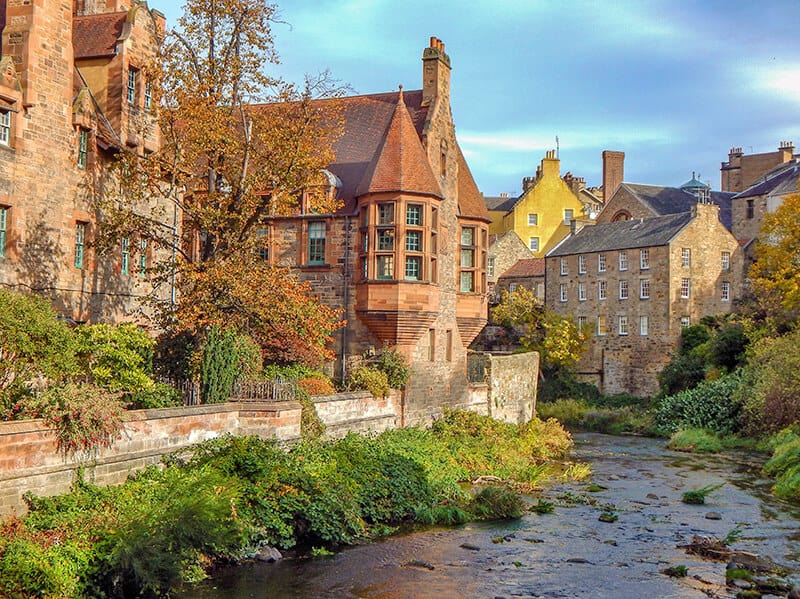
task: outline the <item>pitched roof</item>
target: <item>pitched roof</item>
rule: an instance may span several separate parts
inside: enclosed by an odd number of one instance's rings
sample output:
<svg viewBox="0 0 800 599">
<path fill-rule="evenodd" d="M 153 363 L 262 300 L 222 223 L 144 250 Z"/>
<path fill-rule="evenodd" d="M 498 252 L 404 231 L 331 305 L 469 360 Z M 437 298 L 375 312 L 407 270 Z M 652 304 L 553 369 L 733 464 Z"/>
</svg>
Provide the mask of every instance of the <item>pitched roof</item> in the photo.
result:
<svg viewBox="0 0 800 599">
<path fill-rule="evenodd" d="M 401 191 L 443 197 L 441 189 L 432 171 L 426 154 L 403 98 L 402 89 L 399 94 L 392 118 L 379 147 L 354 193 L 355 197 L 370 193 Z"/>
<path fill-rule="evenodd" d="M 545 258 L 530 258 L 528 259 L 520 259 L 500 276 L 499 279 L 512 277 L 516 278 L 523 277 L 531 277 L 544 276 L 545 272 Z"/>
<path fill-rule="evenodd" d="M 794 159 L 774 168 L 763 176 L 760 180 L 735 196 L 737 199 L 768 194 L 775 196 L 780 196 L 796 192 L 798 191 L 798 184 L 800 181 L 800 160 Z"/>
<path fill-rule="evenodd" d="M 458 199 L 458 214 L 462 217 L 473 218 L 491 222 L 490 217 L 485 205 L 483 197 L 476 184 L 461 150 L 457 145 L 458 177 L 457 181 Z"/>
<path fill-rule="evenodd" d="M 643 219 L 637 219 L 586 226 L 575 234 L 567 237 L 546 255 L 549 257 L 604 251 L 661 246 L 665 245 L 694 218 L 690 211 L 680 213 Z"/>
<path fill-rule="evenodd" d="M 508 212 L 515 204 L 518 198 L 516 197 L 500 196 L 502 197 L 484 197 L 484 203 L 488 211 L 497 211 Z"/>
<path fill-rule="evenodd" d="M 127 17 L 128 12 L 117 12 L 73 17 L 73 37 L 74 59 L 80 59 L 112 56 L 116 55 L 116 45 L 123 32 L 123 28 Z"/>
<path fill-rule="evenodd" d="M 626 189 L 653 212 L 660 216 L 685 212 L 690 212 L 698 199 L 691 193 L 681 188 L 651 185 L 627 183 L 622 183 L 621 187 Z M 728 192 L 711 191 L 711 202 L 719 206 L 719 221 L 730 231 L 732 226 L 732 216 L 731 199 L 735 194 Z"/>
</svg>

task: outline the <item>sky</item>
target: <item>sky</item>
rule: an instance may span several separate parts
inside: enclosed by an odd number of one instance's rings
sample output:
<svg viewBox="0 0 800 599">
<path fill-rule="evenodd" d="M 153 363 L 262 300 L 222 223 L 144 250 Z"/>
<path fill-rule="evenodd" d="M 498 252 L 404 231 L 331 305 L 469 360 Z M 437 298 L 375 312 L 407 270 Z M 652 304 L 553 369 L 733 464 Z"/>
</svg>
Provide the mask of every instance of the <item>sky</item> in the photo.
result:
<svg viewBox="0 0 800 599">
<path fill-rule="evenodd" d="M 558 149 L 562 175 L 568 171 L 595 187 L 601 184 L 603 149 L 625 151 L 625 182 L 679 186 L 696 174 L 715 189 L 720 189 L 719 167 L 732 147 L 741 147 L 746 154 L 776 151 L 781 141 L 794 141 L 800 154 L 800 1 L 796 0 L 419 0 L 284 0 L 277 2 L 281 22 L 272 26 L 281 64 L 269 71 L 298 84 L 306 76 L 326 70 L 360 94 L 421 88 L 421 56 L 432 35 L 442 39 L 452 63 L 451 100 L 457 138 L 480 190 L 487 196 L 520 194 L 522 177 L 533 175 L 547 150 Z M 183 3 L 177 0 L 150 0 L 149 5 L 165 13 L 169 27 L 176 24 Z"/>
</svg>

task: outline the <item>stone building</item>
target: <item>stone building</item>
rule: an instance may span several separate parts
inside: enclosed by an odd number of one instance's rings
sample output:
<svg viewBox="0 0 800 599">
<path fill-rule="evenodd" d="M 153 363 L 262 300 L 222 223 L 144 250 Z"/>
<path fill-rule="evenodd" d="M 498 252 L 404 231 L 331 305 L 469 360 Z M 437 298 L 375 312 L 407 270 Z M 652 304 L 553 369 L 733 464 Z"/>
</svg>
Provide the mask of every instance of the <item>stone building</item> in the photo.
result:
<svg viewBox="0 0 800 599">
<path fill-rule="evenodd" d="M 342 310 L 347 325 L 339 331 L 335 344 L 338 357 L 333 373 L 342 378 L 362 356 L 385 346 L 396 348 L 410 360 L 413 372 L 405 392 L 404 425 L 422 421 L 438 414 L 443 406 L 468 407 L 473 400 L 466 370 L 467 348 L 483 327 L 487 318 L 487 260 L 489 215 L 456 140 L 450 106 L 451 62 L 440 39 L 432 38 L 422 57 L 422 89 L 348 97 L 335 100 L 342 111 L 345 131 L 335 145 L 336 159 L 327 169 L 332 190 L 343 205 L 335 214 L 299 214 L 271 219 L 266 228 L 271 262 L 295 269 L 325 304 Z"/>
<path fill-rule="evenodd" d="M 91 197 L 110 161 L 122 150 L 144 153 L 158 148 L 159 138 L 150 86 L 146 79 L 146 65 L 153 58 L 164 29 L 164 16 L 137 0 L 0 0 L 0 26 L 2 30 L 2 57 L 0 61 L 0 285 L 39 293 L 51 299 L 59 312 L 76 321 L 136 319 L 139 307 L 137 298 L 149 291 L 145 271 L 153 257 L 143 240 L 127 239 L 112 258 L 102 260 L 91 248 L 98 216 L 92 209 Z"/>
<path fill-rule="evenodd" d="M 580 186 L 580 181 L 570 174 L 568 181 L 560 176 L 560 161 L 556 156 L 555 150 L 547 151 L 534 177 L 526 177 L 523 181 L 523 193 L 516 199 L 500 203 L 490 203 L 492 223 L 489 233 L 498 235 L 513 230 L 528 245 L 533 257 L 541 257 L 569 233 L 575 220 L 588 219 L 589 210 L 572 189 Z"/>
<path fill-rule="evenodd" d="M 729 152 L 728 161 L 722 162 L 720 170 L 722 191 L 738 193 L 744 191 L 755 183 L 768 172 L 777 167 L 790 161 L 796 157 L 794 153 L 794 144 L 790 141 L 782 141 L 776 151 L 764 153 L 746 155 L 741 147 L 731 148 Z"/>
<path fill-rule="evenodd" d="M 537 299 L 541 302 L 545 301 L 545 258 L 528 258 L 517 261 L 512 267 L 508 269 L 499 277 L 497 285 L 497 294 L 500 295 L 503 291 L 514 292 L 520 288 L 524 288 L 532 291 Z"/>
<path fill-rule="evenodd" d="M 561 316 L 575 318 L 578 324 L 593 331 L 591 341 L 578 366 L 581 378 L 596 385 L 604 393 L 629 393 L 639 396 L 651 396 L 658 391 L 657 374 L 668 362 L 677 345 L 682 328 L 695 324 L 705 315 L 731 312 L 733 301 L 741 294 L 740 271 L 741 253 L 738 242 L 719 220 L 718 207 L 712 204 L 696 203 L 686 212 L 604 223 L 584 228 L 562 241 L 546 257 L 546 304 Z"/>
<path fill-rule="evenodd" d="M 499 278 L 509 269 L 513 267 L 519 260 L 530 259 L 531 253 L 527 246 L 514 231 L 508 231 L 500 235 L 490 235 L 490 242 L 487 260 L 487 287 L 491 303 L 498 300 L 496 289 Z"/>
</svg>

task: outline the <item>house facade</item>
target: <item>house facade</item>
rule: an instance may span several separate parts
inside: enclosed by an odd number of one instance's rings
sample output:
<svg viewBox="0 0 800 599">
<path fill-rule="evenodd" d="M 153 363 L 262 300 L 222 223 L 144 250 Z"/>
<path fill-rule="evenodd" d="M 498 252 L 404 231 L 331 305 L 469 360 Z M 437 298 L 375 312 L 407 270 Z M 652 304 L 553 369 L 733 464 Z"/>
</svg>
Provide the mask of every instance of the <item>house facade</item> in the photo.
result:
<svg viewBox="0 0 800 599">
<path fill-rule="evenodd" d="M 531 254 L 527 246 L 514 231 L 508 231 L 500 235 L 490 235 L 490 242 L 487 259 L 487 273 L 488 291 L 491 303 L 499 300 L 497 284 L 501 277 L 520 260 L 530 259 Z"/>
<path fill-rule="evenodd" d="M 737 193 L 742 192 L 754 184 L 767 173 L 777 167 L 790 161 L 795 158 L 793 141 L 782 141 L 775 152 L 770 152 L 746 155 L 741 147 L 730 148 L 728 160 L 721 163 L 720 174 L 722 191 Z"/>
<path fill-rule="evenodd" d="M 323 303 L 341 311 L 346 323 L 334 340 L 338 358 L 331 368 L 333 375 L 343 378 L 363 357 L 386 346 L 395 348 L 409 359 L 413 373 L 405 389 L 404 425 L 424 421 L 440 413 L 443 407 L 468 407 L 473 400 L 466 370 L 467 348 L 487 321 L 487 263 L 489 215 L 457 142 L 450 107 L 450 59 L 441 40 L 432 37 L 422 56 L 422 89 L 348 97 L 335 100 L 342 113 L 344 132 L 335 145 L 336 161 L 327 167 L 331 189 L 343 206 L 334 214 L 301 214 L 272 218 L 266 225 L 271 263 L 293 268 Z"/>
<path fill-rule="evenodd" d="M 56 0 L 29 2 L 0 0 L 0 25 L 2 29 L 2 58 L 0 62 L 0 285 L 37 293 L 49 298 L 64 317 L 77 321 L 134 320 L 139 316 L 139 298 L 150 291 L 145 273 L 153 256 L 142 240 L 128 239 L 111 258 L 96 256 L 91 246 L 98 218 L 91 201 L 111 160 L 122 150 L 143 154 L 158 148 L 159 137 L 151 91 L 145 76 L 147 63 L 155 56 L 164 28 L 164 16 L 138 0 L 107 0 L 103 2 Z"/>
<path fill-rule="evenodd" d="M 569 233 L 574 221 L 588 217 L 584 205 L 570 186 L 576 184 L 575 178 L 570 175 L 570 180 L 565 182 L 560 173 L 560 161 L 556 156 L 555 150 L 547 152 L 540 164 L 534 177 L 528 177 L 523 180 L 523 193 L 512 202 L 505 202 L 493 207 L 492 213 L 493 227 L 490 233 L 499 234 L 509 231 L 514 231 L 527 244 L 532 256 L 540 258 Z"/>
<path fill-rule="evenodd" d="M 592 332 L 591 340 L 577 367 L 581 378 L 596 385 L 604 394 L 627 393 L 639 396 L 652 396 L 658 392 L 657 375 L 668 362 L 678 343 L 682 329 L 698 322 L 705 315 L 731 312 L 733 301 L 741 295 L 740 271 L 741 253 L 738 242 L 720 221 L 716 204 L 696 203 L 689 211 L 647 218 L 636 218 L 586 227 L 565 239 L 547 255 L 545 264 L 546 304 L 561 316 L 574 318 L 578 324 Z"/>
</svg>

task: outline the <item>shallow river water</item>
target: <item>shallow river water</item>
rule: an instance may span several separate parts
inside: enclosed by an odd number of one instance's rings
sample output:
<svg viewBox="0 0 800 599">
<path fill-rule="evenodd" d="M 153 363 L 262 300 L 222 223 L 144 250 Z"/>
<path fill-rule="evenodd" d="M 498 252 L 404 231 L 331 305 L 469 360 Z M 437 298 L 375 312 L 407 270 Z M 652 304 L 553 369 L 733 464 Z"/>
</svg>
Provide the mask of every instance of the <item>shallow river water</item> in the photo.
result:
<svg viewBox="0 0 800 599">
<path fill-rule="evenodd" d="M 725 564 L 688 555 L 680 545 L 690 542 L 695 534 L 722 538 L 738 527 L 742 533 L 730 547 L 766 556 L 790 569 L 789 581 L 800 586 L 800 511 L 768 496 L 769 482 L 760 476 L 758 466 L 743 455 L 712 456 L 685 454 L 665 450 L 663 441 L 641 438 L 578 434 L 572 459 L 592 465 L 591 483 L 606 488 L 589 492 L 587 483 L 556 484 L 542 496 L 556 505 L 554 513 L 542 515 L 531 513 L 514 522 L 471 524 L 453 529 L 418 532 L 344 550 L 331 557 L 311 559 L 285 559 L 275 564 L 251 563 L 223 570 L 201 585 L 182 594 L 181 599 L 314 599 L 318 598 L 373 599 L 440 598 L 451 599 L 540 598 L 633 598 L 734 597 L 736 591 L 725 587 Z M 681 503 L 683 491 L 725 482 L 702 506 Z M 661 573 L 666 567 L 686 565 L 688 577 L 672 578 Z M 619 517 L 614 523 L 598 521 L 601 512 L 610 510 Z"/>
</svg>

